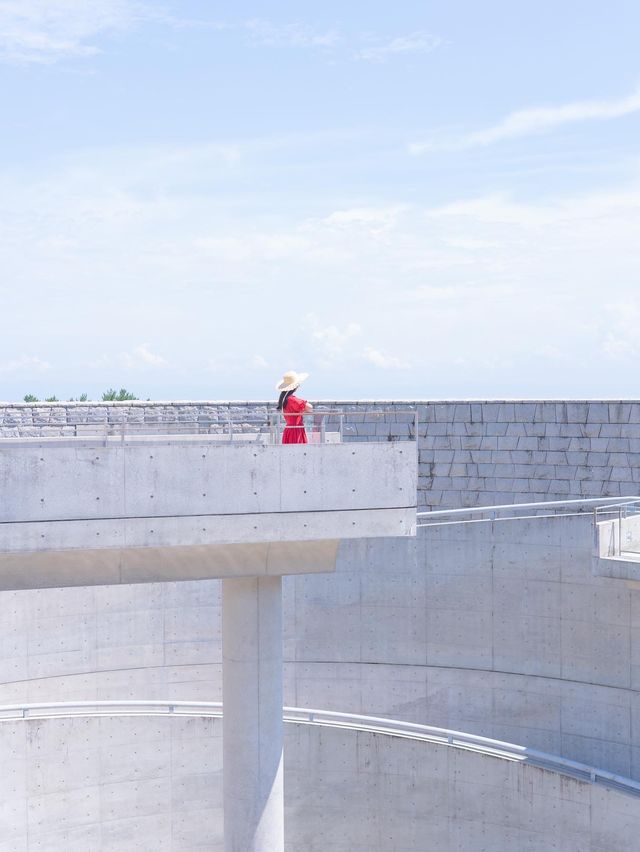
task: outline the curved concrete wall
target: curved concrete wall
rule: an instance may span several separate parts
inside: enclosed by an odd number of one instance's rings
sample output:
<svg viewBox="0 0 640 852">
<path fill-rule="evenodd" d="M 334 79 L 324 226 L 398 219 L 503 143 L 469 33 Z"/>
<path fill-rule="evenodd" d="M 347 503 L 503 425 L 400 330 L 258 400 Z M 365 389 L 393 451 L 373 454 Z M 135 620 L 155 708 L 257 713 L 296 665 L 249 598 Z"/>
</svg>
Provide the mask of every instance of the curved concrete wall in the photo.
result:
<svg viewBox="0 0 640 852">
<path fill-rule="evenodd" d="M 640 592 L 636 584 L 592 576 L 592 524 L 588 516 L 439 526 L 422 530 L 414 560 L 406 543 L 388 542 L 371 552 L 366 545 L 352 545 L 332 583 L 322 576 L 295 581 L 296 638 L 289 652 L 296 661 L 287 700 L 300 706 L 323 706 L 386 715 L 506 739 L 637 777 L 640 773 L 640 668 Z"/>
<path fill-rule="evenodd" d="M 286 852 L 418 852 L 427 848 L 445 852 L 503 852 L 528 849 L 571 852 L 628 852 L 630 839 L 640 833 L 640 815 L 637 798 L 528 765 L 466 750 L 371 733 L 302 725 L 287 725 L 285 750 Z M 0 811 L 0 852 L 105 852 L 222 850 L 221 777 L 221 720 L 212 719 L 104 718 L 1 722 L 0 737 L 3 746 L 2 803 Z"/>
<path fill-rule="evenodd" d="M 337 574 L 290 578 L 285 582 L 285 703 L 388 716 L 500 738 L 559 754 L 636 778 L 640 777 L 640 591 L 636 584 L 591 575 L 591 530 L 588 516 L 435 527 L 423 531 L 419 541 L 348 542 L 341 549 Z M 221 700 L 219 587 L 215 581 L 5 593 L 0 596 L 0 702 L 136 698 Z"/>
</svg>

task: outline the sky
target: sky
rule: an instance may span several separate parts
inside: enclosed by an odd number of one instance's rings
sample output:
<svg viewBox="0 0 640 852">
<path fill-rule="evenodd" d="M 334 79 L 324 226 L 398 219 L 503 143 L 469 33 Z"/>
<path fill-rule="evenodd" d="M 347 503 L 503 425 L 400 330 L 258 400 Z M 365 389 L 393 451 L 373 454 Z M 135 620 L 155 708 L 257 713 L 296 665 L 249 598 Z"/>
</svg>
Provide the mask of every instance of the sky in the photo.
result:
<svg viewBox="0 0 640 852">
<path fill-rule="evenodd" d="M 125 387 L 143 399 L 267 399 L 285 370 L 309 371 L 304 395 L 310 399 L 548 398 L 640 396 L 640 4 L 635 0 L 494 0 L 267 2 L 145 2 L 141 0 L 0 0 L 0 399 L 21 400 L 25 395 L 98 398 L 107 387 Z"/>
</svg>

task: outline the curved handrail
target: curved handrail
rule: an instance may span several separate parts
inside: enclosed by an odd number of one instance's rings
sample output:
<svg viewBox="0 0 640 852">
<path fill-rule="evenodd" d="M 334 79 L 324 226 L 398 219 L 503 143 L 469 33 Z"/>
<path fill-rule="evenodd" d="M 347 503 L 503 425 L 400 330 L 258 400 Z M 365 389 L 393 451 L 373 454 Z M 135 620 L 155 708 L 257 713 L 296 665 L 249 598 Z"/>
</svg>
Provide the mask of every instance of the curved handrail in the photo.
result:
<svg viewBox="0 0 640 852">
<path fill-rule="evenodd" d="M 562 757 L 515 744 L 458 731 L 387 718 L 306 708 L 283 707 L 283 720 L 288 723 L 343 728 L 406 738 L 469 750 L 503 759 L 529 764 L 588 782 L 605 786 L 635 796 L 640 796 L 640 782 L 617 774 Z M 98 700 L 93 701 L 40 703 L 0 706 L 0 722 L 94 716 L 189 716 L 223 718 L 222 702 L 139 700 Z"/>
</svg>

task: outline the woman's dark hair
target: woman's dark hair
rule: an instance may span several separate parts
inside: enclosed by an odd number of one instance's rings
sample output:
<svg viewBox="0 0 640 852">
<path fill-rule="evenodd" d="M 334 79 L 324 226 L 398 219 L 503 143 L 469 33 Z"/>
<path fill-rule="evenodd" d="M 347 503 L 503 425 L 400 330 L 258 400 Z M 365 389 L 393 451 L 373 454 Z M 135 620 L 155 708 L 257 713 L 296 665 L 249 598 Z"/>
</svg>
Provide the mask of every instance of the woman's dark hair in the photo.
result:
<svg viewBox="0 0 640 852">
<path fill-rule="evenodd" d="M 277 406 L 277 411 L 282 411 L 289 397 L 294 393 L 297 388 L 293 388 L 292 390 L 286 391 L 281 392 L 280 395 Z"/>
</svg>

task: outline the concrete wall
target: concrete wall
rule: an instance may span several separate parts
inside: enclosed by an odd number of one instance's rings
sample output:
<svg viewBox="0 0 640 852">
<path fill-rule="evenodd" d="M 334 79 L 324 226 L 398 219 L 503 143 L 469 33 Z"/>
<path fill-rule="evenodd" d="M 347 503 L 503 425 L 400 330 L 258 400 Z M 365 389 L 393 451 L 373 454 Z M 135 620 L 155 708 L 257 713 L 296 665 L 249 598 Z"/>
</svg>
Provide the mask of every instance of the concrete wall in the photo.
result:
<svg viewBox="0 0 640 852">
<path fill-rule="evenodd" d="M 640 778 L 640 585 L 592 575 L 592 520 L 584 516 L 441 526 L 422 530 L 413 556 L 411 543 L 389 541 L 375 548 L 353 543 L 345 552 L 336 575 L 293 579 L 294 628 L 285 647 L 290 661 L 288 703 L 385 715 L 502 738 Z"/>
<path fill-rule="evenodd" d="M 407 409 L 418 409 L 420 462 L 419 501 L 422 507 L 449 507 L 520 502 L 568 497 L 630 495 L 640 489 L 640 401 L 444 401 L 408 400 L 404 401 L 325 401 L 319 405 L 351 411 L 374 410 L 378 415 L 350 425 L 349 440 L 374 440 L 408 437 L 412 427 Z M 10 404 L 0 405 L 0 435 L 74 434 L 78 424 L 177 421 L 194 424 L 204 421 L 225 423 L 228 413 L 241 421 L 243 415 L 266 417 L 274 401 L 253 402 L 104 403 Z"/>
<path fill-rule="evenodd" d="M 206 435 L 119 440 L 105 445 L 79 438 L 4 439 L 0 456 L 0 590 L 199 579 L 333 570 L 339 539 L 415 535 L 417 462 L 415 442 L 385 442 L 361 444 L 298 444 L 283 451 L 281 446 L 213 441 Z"/>
<path fill-rule="evenodd" d="M 627 852 L 640 831 L 638 800 L 625 794 L 561 776 L 539 768 L 455 748 L 370 733 L 287 724 L 285 749 L 286 852 L 423 852 L 426 848 L 446 852 L 502 852 L 529 849 L 541 852 Z M 0 739 L 3 751 L 2 798 L 0 809 L 0 852 L 106 852 L 222 850 L 221 783 L 221 722 L 213 719 L 82 718 L 0 723 Z"/>
<path fill-rule="evenodd" d="M 640 588 L 634 583 L 592 576 L 591 529 L 588 516 L 433 527 L 415 541 L 348 542 L 341 547 L 336 574 L 289 578 L 285 583 L 285 699 L 288 704 L 381 715 L 454 728 L 520 743 L 640 778 Z M 221 699 L 220 663 L 221 657 L 219 588 L 215 581 L 5 593 L 0 598 L 0 702 L 128 698 Z"/>
<path fill-rule="evenodd" d="M 593 576 L 589 518 L 439 527 L 424 531 L 417 542 L 380 540 L 373 545 L 354 541 L 341 548 L 337 575 L 291 579 L 285 583 L 285 698 L 289 704 L 386 715 L 498 737 L 560 754 L 640 778 L 640 586 L 632 581 Z M 10 592 L 0 594 L 0 702 L 105 698 L 221 699 L 219 584 L 206 582 Z M 421 403 L 419 495 L 423 503 L 452 505 L 637 492 L 639 403 L 450 403 Z M 162 406 L 99 407 L 86 411 L 97 416 L 161 417 Z M 6 434 L 17 429 L 6 420 L 34 417 L 34 409 L 7 406 L 0 411 Z M 395 418 L 393 403 L 380 404 L 387 433 L 409 427 Z M 35 411 L 36 416 L 70 417 L 70 405 Z M 178 416 L 198 418 L 203 406 L 191 405 Z M 512 478 L 501 465 L 514 465 Z"/>
<path fill-rule="evenodd" d="M 416 460 L 413 443 L 337 444 L 296 445 L 283 452 L 281 446 L 212 442 L 204 436 L 192 439 L 182 437 L 118 442 L 105 446 L 86 440 L 61 441 L 51 438 L 41 442 L 8 440 L 0 446 L 0 481 L 2 485 L 0 523 L 44 521 L 246 515 L 313 512 L 333 513 L 345 511 L 406 506 L 415 508 Z M 215 541 L 264 541 L 262 533 L 252 538 L 222 537 Z"/>
</svg>

